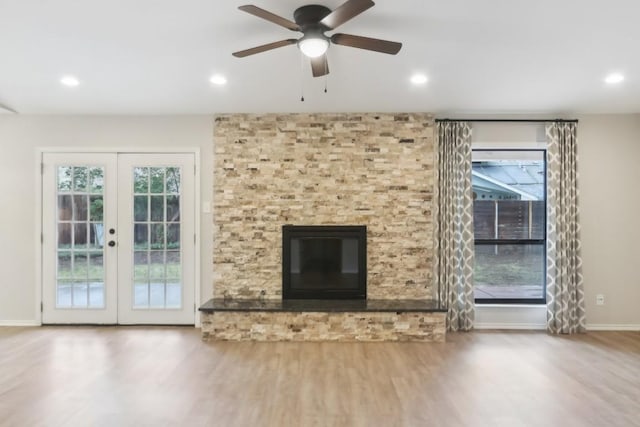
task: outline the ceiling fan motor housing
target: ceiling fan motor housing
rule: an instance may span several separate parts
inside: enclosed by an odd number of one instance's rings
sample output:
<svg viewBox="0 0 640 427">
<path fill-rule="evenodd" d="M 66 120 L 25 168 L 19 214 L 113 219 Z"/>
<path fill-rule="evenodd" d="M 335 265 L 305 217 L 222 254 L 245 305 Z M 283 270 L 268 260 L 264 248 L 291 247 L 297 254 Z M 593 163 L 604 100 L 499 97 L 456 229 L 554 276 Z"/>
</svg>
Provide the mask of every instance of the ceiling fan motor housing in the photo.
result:
<svg viewBox="0 0 640 427">
<path fill-rule="evenodd" d="M 321 33 L 330 29 L 319 22 L 325 17 L 331 13 L 331 9 L 321 5 L 307 5 L 299 8 L 294 11 L 294 19 L 296 23 L 301 28 L 302 32 L 306 34 L 307 30 L 317 30 Z"/>
</svg>

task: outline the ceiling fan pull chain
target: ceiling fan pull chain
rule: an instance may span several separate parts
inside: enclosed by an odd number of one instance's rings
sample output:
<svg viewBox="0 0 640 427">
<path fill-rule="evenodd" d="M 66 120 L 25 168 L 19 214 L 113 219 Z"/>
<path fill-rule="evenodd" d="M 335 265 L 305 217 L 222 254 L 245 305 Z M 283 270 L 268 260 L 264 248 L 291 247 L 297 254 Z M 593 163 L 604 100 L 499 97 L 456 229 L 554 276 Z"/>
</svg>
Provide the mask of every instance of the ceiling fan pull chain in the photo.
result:
<svg viewBox="0 0 640 427">
<path fill-rule="evenodd" d="M 325 82 L 324 93 L 327 93 L 328 81 L 328 59 L 326 59 L 325 58 L 324 64 L 325 68 L 324 72 L 325 70 L 324 78 L 325 76 Z M 327 57 L 328 58 L 328 56 L 326 53 Z"/>
<path fill-rule="evenodd" d="M 324 93 L 327 93 L 328 81 L 328 61 L 325 61 L 325 84 Z"/>
<path fill-rule="evenodd" d="M 301 63 L 300 72 L 300 81 L 301 97 L 300 101 L 304 103 L 304 60 L 305 56 L 301 53 L 300 54 L 300 65 Z"/>
</svg>

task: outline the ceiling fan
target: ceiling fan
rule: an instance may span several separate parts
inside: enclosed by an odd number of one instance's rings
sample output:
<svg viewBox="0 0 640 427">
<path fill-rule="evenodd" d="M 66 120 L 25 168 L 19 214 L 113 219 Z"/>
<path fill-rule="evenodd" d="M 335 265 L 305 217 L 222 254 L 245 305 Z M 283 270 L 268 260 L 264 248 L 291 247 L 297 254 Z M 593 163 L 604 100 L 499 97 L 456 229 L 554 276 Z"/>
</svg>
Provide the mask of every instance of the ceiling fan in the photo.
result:
<svg viewBox="0 0 640 427">
<path fill-rule="evenodd" d="M 303 32 L 303 36 L 298 39 L 287 39 L 232 53 L 234 57 L 240 58 L 293 44 L 297 44 L 302 53 L 310 59 L 313 77 L 319 77 L 329 73 L 326 51 L 331 43 L 336 44 L 395 55 L 400 51 L 402 44 L 397 42 L 339 33 L 328 36 L 323 33 L 333 30 L 373 6 L 374 2 L 370 0 L 347 0 L 344 4 L 333 10 L 321 5 L 308 5 L 297 8 L 294 12 L 294 22 L 253 5 L 241 5 L 238 9 L 271 22 L 293 31 Z"/>
</svg>

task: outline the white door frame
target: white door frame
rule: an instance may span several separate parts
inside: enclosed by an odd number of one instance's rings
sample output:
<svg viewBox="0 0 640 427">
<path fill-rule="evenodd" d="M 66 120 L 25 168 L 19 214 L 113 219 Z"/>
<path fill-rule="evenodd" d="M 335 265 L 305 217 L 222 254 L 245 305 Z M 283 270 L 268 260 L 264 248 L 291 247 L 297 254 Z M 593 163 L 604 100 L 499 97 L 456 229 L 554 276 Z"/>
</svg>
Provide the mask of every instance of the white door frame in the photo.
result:
<svg viewBox="0 0 640 427">
<path fill-rule="evenodd" d="M 106 148 L 98 147 L 91 148 L 83 147 L 66 147 L 37 147 L 35 155 L 35 166 L 34 170 L 36 183 L 35 200 L 36 213 L 35 218 L 35 232 L 34 241 L 36 266 L 35 271 L 35 301 L 34 305 L 36 316 L 36 325 L 42 326 L 42 305 L 43 273 L 42 269 L 43 257 L 43 200 L 44 192 L 42 175 L 43 167 L 43 153 L 96 153 L 127 154 L 170 153 L 193 154 L 195 163 L 194 193 L 195 222 L 194 226 L 195 234 L 194 287 L 194 299 L 193 303 L 196 307 L 201 298 L 201 240 L 200 236 L 201 228 L 201 217 L 200 213 L 201 199 L 200 147 L 110 147 Z M 195 315 L 195 327 L 200 327 L 200 313 L 196 308 Z"/>
</svg>

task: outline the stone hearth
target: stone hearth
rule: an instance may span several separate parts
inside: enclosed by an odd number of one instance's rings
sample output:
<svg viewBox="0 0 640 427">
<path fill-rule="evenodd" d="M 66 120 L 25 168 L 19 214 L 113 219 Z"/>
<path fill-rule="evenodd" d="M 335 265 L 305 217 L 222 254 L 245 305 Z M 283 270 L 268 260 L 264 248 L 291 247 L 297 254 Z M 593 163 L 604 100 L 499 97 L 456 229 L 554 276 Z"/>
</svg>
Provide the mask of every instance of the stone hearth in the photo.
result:
<svg viewBox="0 0 640 427">
<path fill-rule="evenodd" d="M 419 300 L 289 300 L 278 301 L 258 300 L 226 300 L 212 299 L 201 307 L 203 339 L 208 340 L 301 341 L 418 341 L 441 342 L 445 341 L 445 318 L 446 310 L 433 301 Z"/>
</svg>

